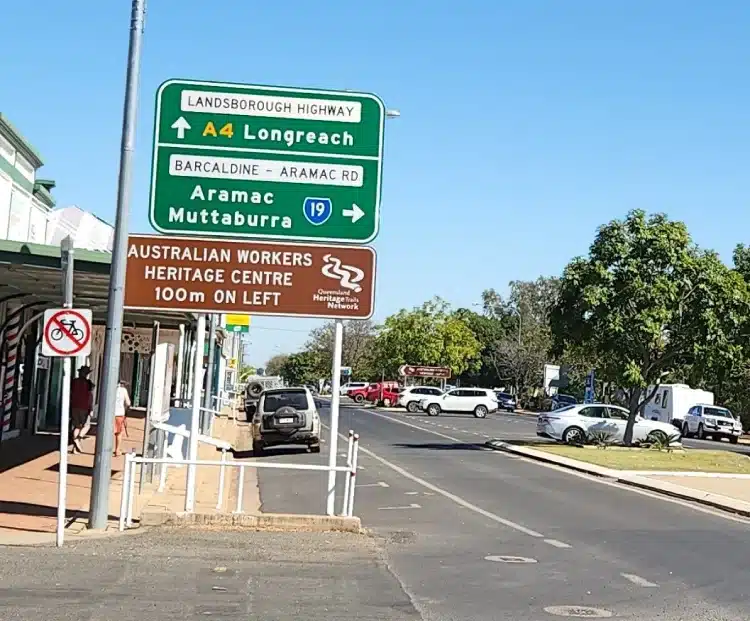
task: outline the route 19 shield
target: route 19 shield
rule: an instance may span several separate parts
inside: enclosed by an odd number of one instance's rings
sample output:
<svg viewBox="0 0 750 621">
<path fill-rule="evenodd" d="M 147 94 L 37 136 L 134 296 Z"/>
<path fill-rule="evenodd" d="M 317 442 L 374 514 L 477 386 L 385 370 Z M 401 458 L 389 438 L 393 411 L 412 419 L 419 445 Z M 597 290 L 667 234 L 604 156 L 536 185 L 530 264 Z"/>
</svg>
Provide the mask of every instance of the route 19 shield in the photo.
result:
<svg viewBox="0 0 750 621">
<path fill-rule="evenodd" d="M 92 311 L 88 309 L 59 308 L 46 310 L 44 314 L 42 346 L 42 355 L 49 357 L 88 356 L 91 351 L 92 319 Z"/>
<path fill-rule="evenodd" d="M 306 219 L 313 225 L 320 225 L 326 222 L 332 214 L 332 200 L 328 198 L 309 197 L 304 200 L 303 211 Z"/>
</svg>

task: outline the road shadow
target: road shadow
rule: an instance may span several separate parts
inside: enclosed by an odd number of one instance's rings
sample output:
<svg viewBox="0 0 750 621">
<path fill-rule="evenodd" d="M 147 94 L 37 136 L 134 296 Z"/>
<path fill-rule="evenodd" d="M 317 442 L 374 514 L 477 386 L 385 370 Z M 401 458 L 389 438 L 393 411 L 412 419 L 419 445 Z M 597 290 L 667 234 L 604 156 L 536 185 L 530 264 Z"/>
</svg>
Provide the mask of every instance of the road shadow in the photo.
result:
<svg viewBox="0 0 750 621">
<path fill-rule="evenodd" d="M 57 506 L 44 505 L 33 503 L 10 501 L 3 501 L 0 507 L 0 514 L 37 516 L 44 517 L 57 517 Z M 88 511 L 67 509 L 66 514 L 66 520 L 71 520 L 81 518 L 88 518 Z M 110 515 L 108 520 L 117 520 L 119 517 Z M 27 530 L 22 528 L 18 530 Z"/>
<path fill-rule="evenodd" d="M 501 437 L 489 439 L 486 444 L 489 445 L 493 442 L 502 442 L 509 445 L 518 446 L 534 447 L 535 446 L 548 446 L 561 444 L 555 441 L 543 438 L 515 439 L 508 439 Z"/>
<path fill-rule="evenodd" d="M 231 453 L 235 459 L 261 458 L 288 455 L 308 454 L 307 448 L 303 446 L 281 446 L 277 447 L 267 447 L 261 455 L 255 455 L 252 449 L 240 450 L 232 450 Z"/>
<path fill-rule="evenodd" d="M 69 463 L 67 469 L 68 475 L 76 475 L 93 477 L 94 466 L 87 466 Z M 47 471 L 55 472 L 59 472 L 59 462 L 46 468 Z M 112 468 L 111 472 L 111 476 L 113 476 L 121 471 Z"/>
<path fill-rule="evenodd" d="M 59 450 L 60 439 L 59 434 L 54 434 L 50 433 L 30 437 L 24 436 L 3 442 L 0 454 L 0 473 L 1 473 Z"/>
<path fill-rule="evenodd" d="M 483 445 L 474 443 L 395 443 L 391 445 L 400 448 L 434 450 L 444 450 L 448 451 L 452 450 L 459 451 L 475 451 L 484 450 Z"/>
</svg>

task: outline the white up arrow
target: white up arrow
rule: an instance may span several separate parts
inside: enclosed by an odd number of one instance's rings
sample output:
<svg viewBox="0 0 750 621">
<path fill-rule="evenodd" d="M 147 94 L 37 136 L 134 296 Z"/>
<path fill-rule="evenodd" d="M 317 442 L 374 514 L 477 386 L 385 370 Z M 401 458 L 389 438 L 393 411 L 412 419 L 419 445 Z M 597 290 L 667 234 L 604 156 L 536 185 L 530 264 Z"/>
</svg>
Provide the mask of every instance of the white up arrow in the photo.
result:
<svg viewBox="0 0 750 621">
<path fill-rule="evenodd" d="M 181 116 L 171 125 L 171 128 L 177 130 L 177 139 L 184 139 L 185 135 L 185 131 L 191 129 L 191 127 L 185 118 Z"/>
<path fill-rule="evenodd" d="M 356 223 L 359 219 L 365 215 L 365 212 L 356 204 L 352 204 L 352 209 L 344 209 L 342 213 L 344 217 L 350 217 L 352 222 L 352 223 Z"/>
</svg>

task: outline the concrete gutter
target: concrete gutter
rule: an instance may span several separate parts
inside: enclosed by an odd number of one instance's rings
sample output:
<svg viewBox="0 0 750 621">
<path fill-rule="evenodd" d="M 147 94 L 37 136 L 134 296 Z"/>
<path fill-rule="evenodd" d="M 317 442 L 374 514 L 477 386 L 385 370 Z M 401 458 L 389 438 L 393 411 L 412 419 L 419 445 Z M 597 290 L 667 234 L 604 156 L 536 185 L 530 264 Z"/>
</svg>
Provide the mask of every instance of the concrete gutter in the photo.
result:
<svg viewBox="0 0 750 621">
<path fill-rule="evenodd" d="M 246 514 L 214 513 L 175 513 L 167 511 L 158 511 L 148 510 L 141 513 L 140 526 L 223 527 L 262 530 L 302 532 L 347 532 L 358 533 L 362 532 L 361 521 L 359 517 L 350 517 L 296 514 Z"/>
<path fill-rule="evenodd" d="M 630 472 L 611 469 L 577 460 L 507 443 L 499 440 L 490 440 L 485 444 L 490 448 L 526 457 L 537 461 L 562 467 L 586 474 L 608 479 L 623 484 L 694 502 L 747 517 L 750 517 L 750 503 L 730 497 L 698 490 L 667 482 L 655 480 Z M 673 472 L 669 475 L 680 475 L 680 472 Z"/>
</svg>

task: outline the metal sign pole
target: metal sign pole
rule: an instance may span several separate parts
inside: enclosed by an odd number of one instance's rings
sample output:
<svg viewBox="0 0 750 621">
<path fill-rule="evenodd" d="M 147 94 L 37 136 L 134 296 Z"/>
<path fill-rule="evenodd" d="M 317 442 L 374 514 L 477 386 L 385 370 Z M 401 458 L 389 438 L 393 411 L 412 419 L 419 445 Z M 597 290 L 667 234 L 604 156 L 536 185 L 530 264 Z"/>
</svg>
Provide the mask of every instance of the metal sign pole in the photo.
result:
<svg viewBox="0 0 750 621">
<path fill-rule="evenodd" d="M 327 515 L 334 516 L 335 508 L 336 472 L 332 469 L 336 467 L 339 418 L 340 394 L 341 364 L 342 360 L 343 322 L 338 319 L 335 323 L 335 332 L 332 373 L 331 418 L 329 445 L 329 457 L 328 461 L 329 467 L 327 506 Z"/>
<path fill-rule="evenodd" d="M 159 321 L 153 321 L 150 362 L 149 382 L 146 413 L 144 424 L 144 430 L 142 448 L 142 457 L 149 457 L 148 453 L 151 437 L 151 427 L 152 407 L 154 396 L 155 363 L 156 357 L 156 349 L 159 343 L 160 325 Z M 150 482 L 153 469 L 153 464 L 141 464 L 139 479 L 139 493 L 142 493 L 145 479 L 146 472 L 148 471 Z"/>
<path fill-rule="evenodd" d="M 89 527 L 93 529 L 104 529 L 107 525 L 109 510 L 109 492 L 113 446 L 114 414 L 120 367 L 120 353 L 124 307 L 124 290 L 126 273 L 128 216 L 129 212 L 133 154 L 135 146 L 141 47 L 145 13 L 145 0 L 132 0 L 130 34 L 125 93 L 113 252 L 112 257 L 103 361 L 103 371 L 100 388 L 95 457 L 90 500 Z"/>
<path fill-rule="evenodd" d="M 215 356 L 215 345 L 216 323 L 217 317 L 213 315 L 208 315 L 209 326 L 208 341 L 208 356 L 205 383 L 205 389 L 203 403 L 203 407 L 207 410 L 212 409 L 212 401 L 214 370 Z M 205 423 L 202 428 L 204 432 L 210 429 L 210 425 L 212 414 L 204 411 L 204 415 Z M 217 410 L 222 409 L 217 404 Z"/>
<path fill-rule="evenodd" d="M 201 314 L 198 318 L 195 340 L 196 346 L 193 373 L 193 388 L 191 422 L 189 441 L 188 459 L 192 461 L 198 460 L 198 436 L 200 432 L 200 415 L 202 382 L 200 376 L 203 366 L 203 354 L 205 335 L 205 328 L 206 316 Z M 190 512 L 194 511 L 195 497 L 196 467 L 193 462 L 188 467 L 186 487 L 185 511 Z"/>
<path fill-rule="evenodd" d="M 61 417 L 60 426 L 60 452 L 58 482 L 58 499 L 56 533 L 56 545 L 59 547 L 63 545 L 66 516 L 66 501 L 68 458 L 68 447 L 70 420 L 71 359 L 67 355 L 63 360 Z M 68 235 L 61 244 L 61 260 L 64 270 L 63 289 L 64 307 L 69 309 L 73 307 L 74 258 L 73 242 Z"/>
</svg>

